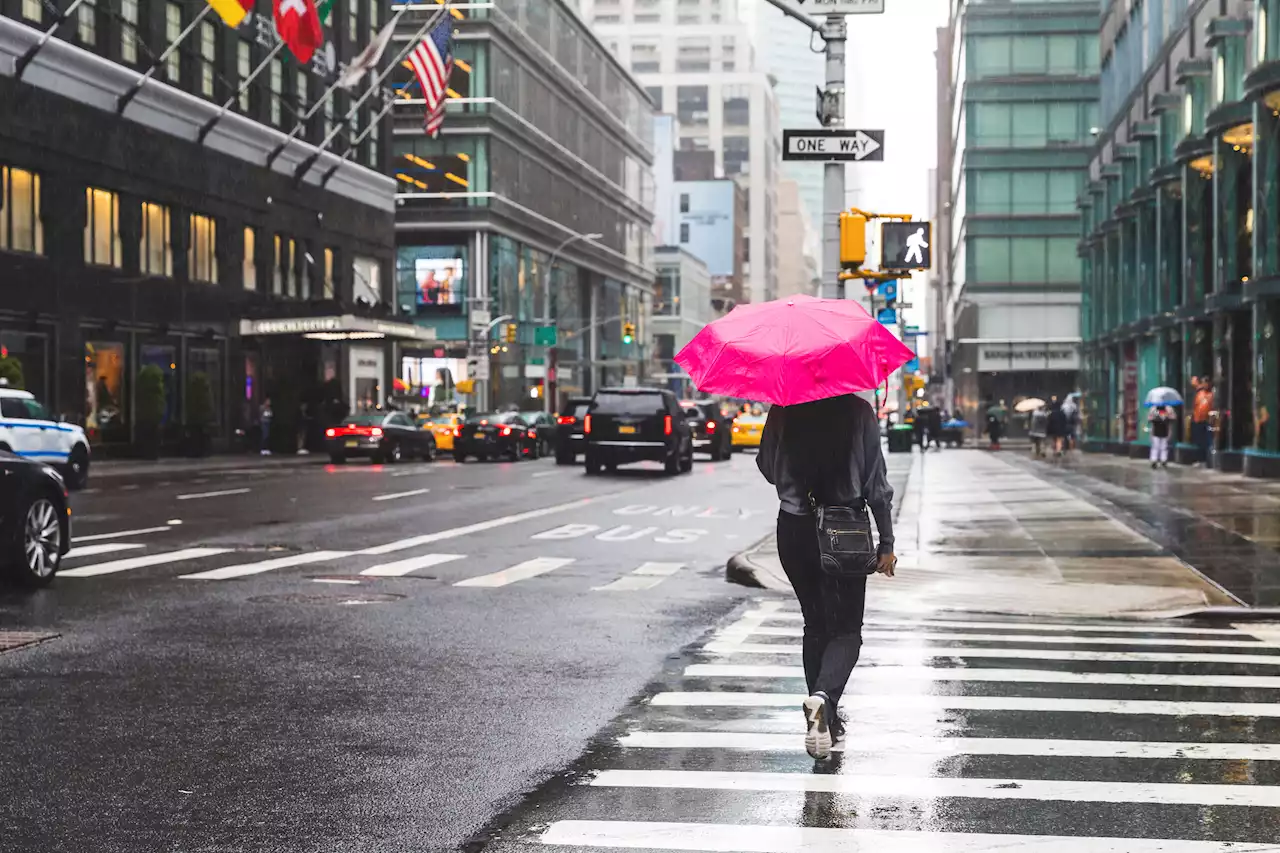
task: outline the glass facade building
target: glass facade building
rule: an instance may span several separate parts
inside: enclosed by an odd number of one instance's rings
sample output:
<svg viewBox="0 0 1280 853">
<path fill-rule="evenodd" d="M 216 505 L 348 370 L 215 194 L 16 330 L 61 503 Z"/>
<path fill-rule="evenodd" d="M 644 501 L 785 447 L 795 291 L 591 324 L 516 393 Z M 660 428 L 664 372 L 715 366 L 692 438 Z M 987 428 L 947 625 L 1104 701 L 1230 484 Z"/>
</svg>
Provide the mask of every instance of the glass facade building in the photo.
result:
<svg viewBox="0 0 1280 853">
<path fill-rule="evenodd" d="M 1085 296 L 1083 316 L 1087 435 L 1096 448 L 1145 455 L 1143 395 L 1153 386 L 1172 386 L 1191 404 L 1196 377 L 1213 382 L 1208 429 L 1192 425 L 1193 405 L 1184 406 L 1176 455 L 1183 462 L 1206 460 L 1223 469 L 1270 476 L 1280 473 L 1280 441 L 1276 421 L 1280 351 L 1275 329 L 1280 322 L 1280 254 L 1273 239 L 1280 203 L 1280 4 L 1275 0 L 1208 2 L 1179 0 L 1147 0 L 1108 8 L 1102 23 L 1103 125 L 1081 201 Z"/>
</svg>

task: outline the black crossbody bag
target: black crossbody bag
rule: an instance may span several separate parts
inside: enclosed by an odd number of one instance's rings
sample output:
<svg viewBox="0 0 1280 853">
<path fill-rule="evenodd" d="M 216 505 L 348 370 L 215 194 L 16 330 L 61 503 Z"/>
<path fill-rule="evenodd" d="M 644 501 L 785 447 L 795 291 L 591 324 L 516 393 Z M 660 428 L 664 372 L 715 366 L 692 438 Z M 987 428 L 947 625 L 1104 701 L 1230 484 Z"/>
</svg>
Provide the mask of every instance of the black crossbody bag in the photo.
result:
<svg viewBox="0 0 1280 853">
<path fill-rule="evenodd" d="M 816 530 L 822 567 L 827 574 L 837 576 L 869 576 L 876 571 L 878 560 L 877 550 L 874 544 L 865 500 L 859 499 L 854 506 L 819 504 L 810 493 L 809 499 L 816 515 Z"/>
</svg>

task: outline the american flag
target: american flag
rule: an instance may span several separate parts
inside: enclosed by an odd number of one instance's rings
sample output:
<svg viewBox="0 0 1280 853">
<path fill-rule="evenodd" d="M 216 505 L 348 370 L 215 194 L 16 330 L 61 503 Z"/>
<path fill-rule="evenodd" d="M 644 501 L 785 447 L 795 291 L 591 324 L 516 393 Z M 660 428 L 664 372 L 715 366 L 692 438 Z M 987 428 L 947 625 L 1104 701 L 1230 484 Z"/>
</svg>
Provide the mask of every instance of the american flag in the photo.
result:
<svg viewBox="0 0 1280 853">
<path fill-rule="evenodd" d="M 444 120 L 446 92 L 453 67 L 453 58 L 451 50 L 452 30 L 452 20 L 445 14 L 442 21 L 436 25 L 424 40 L 410 52 L 408 60 L 415 72 L 422 91 L 426 109 L 425 128 L 428 135 L 433 136 L 437 135 Z"/>
</svg>

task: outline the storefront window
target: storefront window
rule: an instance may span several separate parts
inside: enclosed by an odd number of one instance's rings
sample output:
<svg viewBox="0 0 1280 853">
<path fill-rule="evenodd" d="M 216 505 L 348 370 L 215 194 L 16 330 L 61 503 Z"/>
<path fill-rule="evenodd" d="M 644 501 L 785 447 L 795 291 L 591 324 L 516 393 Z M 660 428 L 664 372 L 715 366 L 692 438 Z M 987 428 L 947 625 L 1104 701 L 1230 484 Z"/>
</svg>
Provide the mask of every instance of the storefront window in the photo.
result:
<svg viewBox="0 0 1280 853">
<path fill-rule="evenodd" d="M 165 425 L 175 422 L 179 403 L 177 380 L 176 347 L 168 345 L 145 344 L 140 347 L 140 367 L 154 366 L 162 373 L 165 396 L 165 406 L 161 424 Z"/>
<path fill-rule="evenodd" d="M 243 232 L 242 279 L 244 290 L 257 290 L 256 237 L 256 230 L 252 227 L 244 227 Z"/>
<path fill-rule="evenodd" d="M 396 273 L 397 297 L 400 312 L 406 314 L 441 313 L 440 308 L 452 313 L 461 312 L 468 293 L 469 251 L 466 245 L 445 245 L 441 246 L 402 246 L 398 248 Z"/>
<path fill-rule="evenodd" d="M 8 250 L 43 254 L 43 229 L 40 208 L 40 176 L 33 172 L 5 166 L 0 168 L 0 250 Z"/>
<path fill-rule="evenodd" d="M 495 301 L 490 312 L 495 316 L 503 314 L 515 314 L 518 298 L 518 289 L 517 285 L 520 263 L 517 243 L 509 238 L 495 235 L 490 241 L 490 297 Z"/>
<path fill-rule="evenodd" d="M 85 428 L 91 442 L 122 441 L 127 438 L 125 419 L 125 348 L 123 343 L 115 342 L 91 341 L 85 344 L 85 371 L 86 413 Z"/>
<path fill-rule="evenodd" d="M 353 294 L 356 301 L 363 299 L 370 305 L 375 305 L 383 302 L 380 274 L 381 269 L 376 260 L 363 257 L 355 257 L 353 261 Z"/>
<path fill-rule="evenodd" d="M 102 189 L 86 188 L 86 222 L 84 232 L 84 258 L 86 263 L 119 268 L 121 264 L 118 199 L 117 194 Z"/>
<path fill-rule="evenodd" d="M 0 331 L 0 360 L 6 360 L 9 372 L 10 386 L 29 391 L 38 399 L 46 402 L 50 399 L 49 395 L 47 357 L 48 359 L 48 341 L 45 335 L 20 332 Z M 14 373 L 20 374 L 20 378 L 16 380 L 12 377 Z"/>
</svg>

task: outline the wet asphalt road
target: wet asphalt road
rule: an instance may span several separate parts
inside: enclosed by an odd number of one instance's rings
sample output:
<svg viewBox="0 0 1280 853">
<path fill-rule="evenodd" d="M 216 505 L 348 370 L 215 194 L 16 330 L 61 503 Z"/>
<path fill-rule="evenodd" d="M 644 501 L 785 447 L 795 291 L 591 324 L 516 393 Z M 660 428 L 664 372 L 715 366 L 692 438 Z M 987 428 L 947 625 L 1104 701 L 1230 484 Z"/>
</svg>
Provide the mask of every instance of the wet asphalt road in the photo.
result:
<svg viewBox="0 0 1280 853">
<path fill-rule="evenodd" d="M 0 654 L 0 774 L 9 781 L 0 800 L 0 851 L 195 851 L 454 850 L 577 756 L 664 662 L 743 602 L 747 591 L 722 581 L 725 559 L 768 531 L 777 505 L 747 456 L 728 463 L 697 462 L 694 472 L 673 480 L 639 467 L 596 479 L 549 461 L 458 465 L 450 461 L 393 467 L 253 464 L 230 469 L 95 477 L 90 492 L 74 496 L 76 547 L 52 588 L 33 594 L 0 587 L 0 629 L 46 630 L 62 636 L 41 645 Z"/>
</svg>

